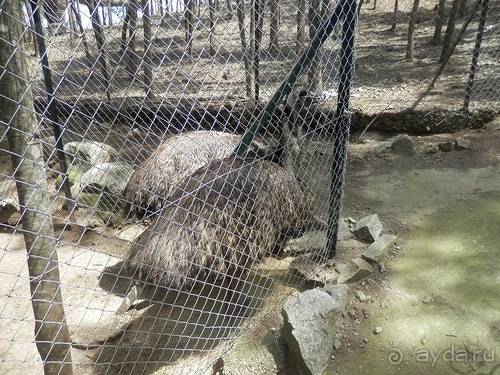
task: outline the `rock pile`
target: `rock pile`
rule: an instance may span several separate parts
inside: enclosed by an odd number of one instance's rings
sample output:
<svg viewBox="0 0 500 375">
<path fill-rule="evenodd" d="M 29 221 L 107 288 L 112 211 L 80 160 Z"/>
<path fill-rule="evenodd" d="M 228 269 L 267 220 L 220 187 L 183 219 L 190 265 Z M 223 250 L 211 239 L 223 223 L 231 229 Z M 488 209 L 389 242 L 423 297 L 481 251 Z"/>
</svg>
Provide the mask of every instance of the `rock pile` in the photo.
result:
<svg viewBox="0 0 500 375">
<path fill-rule="evenodd" d="M 422 154 L 433 154 L 439 152 L 450 152 L 454 149 L 458 151 L 471 149 L 471 142 L 469 139 L 462 137 L 457 137 L 452 141 L 430 142 L 424 142 L 419 145 L 418 146 L 408 134 L 401 134 L 396 137 L 392 143 L 391 148 L 393 153 L 405 156 L 416 156 L 417 150 Z"/>
<path fill-rule="evenodd" d="M 285 303 L 282 314 L 285 322 L 282 336 L 286 349 L 289 369 L 291 374 L 322 374 L 331 357 L 333 349 L 340 347 L 341 343 L 338 337 L 337 327 L 343 315 L 338 313 L 345 310 L 347 301 L 348 285 L 360 281 L 361 285 L 366 284 L 365 279 L 378 270 L 384 270 L 383 259 L 396 243 L 397 237 L 389 234 L 383 234 L 383 227 L 377 215 L 373 214 L 362 217 L 359 221 L 349 218 L 339 224 L 339 238 L 359 251 L 356 256 L 347 263 L 335 264 L 335 259 L 322 267 L 312 261 L 313 257 L 309 254 L 303 254 L 295 259 L 290 266 L 301 276 L 325 287 L 308 290 L 290 299 Z M 293 253 L 300 253 L 301 247 L 304 253 L 313 238 L 317 247 L 325 246 L 326 242 L 326 233 L 314 232 L 292 241 Z M 371 297 L 357 289 L 352 298 L 366 303 Z M 368 316 L 368 310 L 363 310 L 363 316 Z M 334 301 L 328 298 L 329 292 Z"/>
</svg>

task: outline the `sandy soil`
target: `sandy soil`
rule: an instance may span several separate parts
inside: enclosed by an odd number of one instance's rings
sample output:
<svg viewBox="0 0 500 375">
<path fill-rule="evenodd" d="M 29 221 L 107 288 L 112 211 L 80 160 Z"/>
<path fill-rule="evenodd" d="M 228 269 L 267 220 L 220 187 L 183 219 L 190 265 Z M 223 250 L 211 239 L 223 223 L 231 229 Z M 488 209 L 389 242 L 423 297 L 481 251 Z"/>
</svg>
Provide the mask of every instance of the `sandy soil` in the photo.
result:
<svg viewBox="0 0 500 375">
<path fill-rule="evenodd" d="M 434 13 L 429 9 L 423 12 L 417 35 L 417 57 L 414 63 L 404 63 L 405 32 L 403 26 L 390 33 L 390 8 L 364 12 L 360 23 L 355 84 L 352 99 L 354 109 L 352 142 L 349 151 L 343 216 L 358 219 L 368 213 L 378 213 L 386 231 L 399 237 L 398 247 L 386 259 L 387 270 L 351 287 L 352 296 L 358 288 L 372 298 L 362 303 L 351 297 L 349 306 L 356 314 L 346 316 L 339 338 L 342 344 L 327 370 L 330 374 L 434 373 L 439 374 L 493 371 L 493 362 L 439 363 L 437 368 L 415 360 L 416 349 L 445 350 L 455 343 L 460 348 L 492 349 L 499 353 L 498 324 L 498 276 L 492 282 L 483 275 L 498 275 L 496 239 L 498 218 L 499 164 L 500 126 L 491 109 L 498 108 L 499 89 L 496 78 L 488 91 L 479 91 L 473 106 L 476 131 L 457 121 L 474 34 L 469 34 L 429 97 L 417 108 L 421 111 L 404 118 L 397 112 L 407 108 L 425 87 L 436 68 L 435 57 L 440 49 L 427 43 Z M 104 226 L 95 212 L 73 215 L 69 231 L 66 214 L 56 209 L 56 234 L 60 240 L 59 255 L 68 323 L 75 345 L 73 356 L 79 374 L 160 373 L 170 370 L 174 373 L 191 373 L 187 366 L 208 366 L 232 345 L 228 324 L 217 320 L 220 304 L 210 305 L 211 293 L 222 293 L 221 289 L 201 292 L 202 298 L 172 295 L 170 301 L 191 306 L 192 310 L 180 310 L 174 303 L 148 306 L 145 310 L 116 314 L 131 283 L 122 273 L 122 260 L 130 241 L 140 229 L 136 227 L 114 228 Z M 175 76 L 172 90 L 166 96 L 153 132 L 137 137 L 127 137 L 131 126 L 149 124 L 151 112 L 137 112 L 138 104 L 133 99 L 130 108 L 121 107 L 123 97 L 142 96 L 142 86 L 137 82 L 132 85 L 119 68 L 114 78 L 114 104 L 127 115 L 111 125 L 109 111 L 96 111 L 86 104 L 103 95 L 101 85 L 94 83 L 80 92 L 88 76 L 78 69 L 69 70 L 61 91 L 68 103 L 81 103 L 74 117 L 67 118 L 68 139 L 89 138 L 103 140 L 119 149 L 124 159 L 138 163 L 158 144 L 165 130 L 163 114 L 175 109 L 169 121 L 198 126 L 198 112 L 191 112 L 193 103 L 203 103 L 201 113 L 208 107 L 218 114 L 220 94 L 233 103 L 244 103 L 239 94 L 243 77 L 240 64 L 227 58 L 202 82 L 188 78 L 205 76 L 206 67 L 179 60 L 182 71 L 158 71 L 155 84 L 162 93 L 171 84 L 166 79 Z M 0 374 L 41 373 L 41 365 L 33 343 L 33 320 L 30 304 L 25 249 L 21 235 L 2 227 L 0 241 L 5 246 L 0 264 L 3 281 L 0 291 L 1 308 Z M 396 134 L 395 130 L 414 133 L 416 143 L 452 139 L 461 134 L 472 141 L 473 149 L 406 158 L 380 151 Z M 299 289 L 278 283 L 271 288 L 264 278 L 254 290 L 258 303 L 249 319 L 242 319 L 242 331 L 259 320 L 265 323 L 262 330 L 279 327 L 279 310 L 284 300 Z M 322 135 L 311 134 L 315 163 L 310 166 L 319 198 L 322 202 L 329 191 L 330 141 Z M 479 252 L 469 261 L 448 263 L 449 253 L 439 253 L 427 242 L 429 238 L 445 250 L 471 228 L 483 237 L 470 240 L 478 246 L 488 246 L 488 251 Z M 0 185 L 3 197 L 15 197 L 15 188 L 8 178 L 10 171 L 8 155 L 2 152 Z M 498 60 L 488 54 L 478 83 L 484 86 L 489 82 L 483 77 L 498 77 Z M 485 284 L 483 292 L 457 284 L 447 289 L 442 286 L 450 274 L 458 278 L 464 273 L 470 285 Z M 184 352 L 174 350 L 178 344 L 198 354 L 188 358 L 182 368 L 171 368 L 165 364 L 184 356 Z M 336 262 L 346 262 L 359 254 L 362 248 L 348 244 L 342 247 Z M 380 111 L 384 111 L 361 142 L 355 142 L 360 132 Z M 202 333 L 206 340 L 190 340 L 189 335 L 200 335 L 200 321 L 211 321 L 211 329 Z M 406 357 L 399 363 L 388 363 L 391 349 L 399 349 Z M 90 113 L 102 116 L 106 126 L 88 123 Z M 237 122 L 242 112 L 236 104 L 230 121 Z M 441 317 L 456 305 L 463 307 L 446 319 Z M 468 322 L 472 322 L 466 341 L 461 325 L 469 327 Z M 384 331 L 375 337 L 371 330 L 380 325 Z M 273 264 L 271 260 L 263 267 L 270 276 Z M 180 94 L 189 103 L 177 107 Z M 264 90 L 264 97 L 272 92 L 275 82 Z M 320 107 L 328 116 L 331 102 Z M 176 44 L 172 50 L 172 58 L 182 49 Z M 181 43 L 181 31 L 170 40 Z M 443 336 L 457 338 L 456 342 L 443 340 Z M 470 241 L 464 245 L 464 252 L 472 247 Z M 6 138 L 2 137 L 1 149 L 6 148 Z M 85 227 L 90 221 L 96 224 L 92 229 Z M 223 112 L 218 121 L 228 121 Z M 229 72 L 230 80 L 221 78 Z M 269 73 L 274 66 L 266 65 Z"/>
<path fill-rule="evenodd" d="M 343 215 L 358 219 L 368 213 L 378 213 L 384 226 L 384 232 L 398 235 L 398 245 L 385 261 L 387 272 L 377 272 L 367 280 L 351 285 L 348 312 L 338 337 L 343 346 L 335 352 L 326 374 L 366 374 L 403 372 L 417 374 L 428 370 L 429 362 L 416 360 L 417 350 L 447 350 L 453 343 L 457 349 L 498 350 L 497 320 L 495 314 L 499 307 L 494 278 L 498 275 L 496 247 L 497 209 L 500 182 L 499 157 L 495 151 L 500 143 L 500 126 L 497 120 L 481 130 L 469 130 L 459 133 L 414 138 L 417 143 L 450 140 L 459 135 L 471 139 L 473 147 L 469 150 L 405 157 L 378 151 L 395 136 L 386 133 L 369 132 L 363 143 L 351 143 Z M 225 339 L 229 331 L 196 332 L 196 322 L 216 319 L 220 306 L 208 307 L 216 291 L 202 292 L 206 297 L 179 296 L 169 300 L 174 302 L 124 314 L 116 314 L 131 283 L 121 270 L 123 257 L 128 247 L 128 241 L 140 230 L 135 226 L 118 229 L 101 227 L 88 230 L 73 223 L 72 230 L 61 232 L 61 224 L 55 225 L 61 238 L 59 254 L 68 322 L 76 344 L 73 357 L 81 374 L 100 373 L 162 373 L 166 370 L 182 373 L 193 366 L 206 366 L 233 344 Z M 37 373 L 41 367 L 31 338 L 32 326 L 22 235 L 4 229 L 0 235 L 8 247 L 2 258 L 4 308 L 0 325 L 12 341 L 1 343 L 4 360 L 0 370 L 7 374 L 20 366 L 30 373 Z M 239 322 L 241 333 L 254 329 L 265 332 L 280 327 L 279 307 L 287 297 L 297 293 L 298 289 L 275 283 L 271 288 L 264 280 L 256 293 L 255 311 L 249 318 Z M 473 368 L 490 369 L 494 362 L 472 361 L 452 363 L 439 361 L 430 373 L 451 374 L 454 368 L 467 373 Z M 348 242 L 341 245 L 335 262 L 339 264 L 360 255 L 364 245 Z M 184 355 L 174 349 L 181 343 L 202 355 L 187 359 L 180 367 L 158 367 L 154 362 L 168 363 Z M 472 245 L 485 251 L 474 251 L 475 256 L 451 263 L 446 259 L 457 250 L 466 255 Z M 405 356 L 403 361 L 395 365 L 388 362 L 389 354 L 396 350 Z M 191 329 L 194 336 L 201 334 L 206 340 L 182 341 L 183 333 Z M 449 278 L 460 278 L 469 287 L 448 286 Z M 261 271 L 265 274 L 282 266 L 265 262 Z M 361 303 L 354 296 L 355 290 L 361 290 L 370 298 Z M 176 311 L 176 305 L 192 307 L 188 316 L 182 317 L 183 309 Z M 460 327 L 468 321 L 476 322 L 464 332 Z M 229 327 L 227 322 L 215 322 L 212 327 Z M 377 326 L 384 328 L 382 333 L 374 336 L 373 329 Z M 166 332 L 171 335 L 151 336 L 151 332 Z M 177 340 L 168 339 L 174 332 L 180 332 Z M 197 314 L 207 310 L 207 317 Z M 478 293 L 479 284 L 484 292 Z"/>
<path fill-rule="evenodd" d="M 355 286 L 371 297 L 368 303 L 352 298 L 349 310 L 354 309 L 354 316 L 347 314 L 341 339 L 342 344 L 326 373 L 331 374 L 383 374 L 402 373 L 413 374 L 498 373 L 498 360 L 495 356 L 500 347 L 498 328 L 498 263 L 491 261 L 498 255 L 497 234 L 499 185 L 498 155 L 494 150 L 499 143 L 500 129 L 498 119 L 486 129 L 459 133 L 474 141 L 473 149 L 465 152 L 442 153 L 405 159 L 391 155 L 358 154 L 358 158 L 351 159 L 359 170 L 348 174 L 345 210 L 355 217 L 361 213 L 378 212 L 387 231 L 399 235 L 398 245 L 388 256 L 385 263 L 388 271 Z M 419 142 L 450 140 L 452 135 L 416 138 Z M 364 147 L 376 146 L 377 142 L 370 142 L 364 145 L 351 144 L 352 155 Z M 379 334 L 374 334 L 375 326 L 384 330 Z M 439 357 L 434 361 L 429 360 L 431 353 Z M 461 351 L 462 359 L 455 353 Z"/>
</svg>

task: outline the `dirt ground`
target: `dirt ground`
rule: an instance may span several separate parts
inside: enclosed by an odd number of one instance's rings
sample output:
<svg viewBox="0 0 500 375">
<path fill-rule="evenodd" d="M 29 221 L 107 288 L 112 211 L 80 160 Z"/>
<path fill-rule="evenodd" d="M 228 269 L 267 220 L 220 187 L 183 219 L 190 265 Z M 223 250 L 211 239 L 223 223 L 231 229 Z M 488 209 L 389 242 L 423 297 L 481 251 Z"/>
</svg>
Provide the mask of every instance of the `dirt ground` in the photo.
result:
<svg viewBox="0 0 500 375">
<path fill-rule="evenodd" d="M 404 157 L 383 149 L 396 135 L 376 131 L 367 133 L 364 141 L 350 144 L 343 216 L 358 219 L 369 213 L 378 213 L 386 232 L 398 236 L 397 246 L 385 259 L 385 272 L 378 271 L 366 280 L 350 285 L 350 298 L 345 318 L 338 336 L 341 346 L 334 353 L 326 374 L 430 373 L 441 374 L 491 372 L 498 359 L 489 357 L 498 351 L 498 260 L 498 204 L 500 181 L 498 146 L 500 142 L 500 123 L 498 119 L 481 129 L 414 138 L 416 143 L 452 140 L 459 135 L 472 141 L 472 149 Z M 172 361 L 180 356 L 175 351 L 156 354 L 143 348 L 163 342 L 149 336 L 156 330 L 163 330 L 174 321 L 178 331 L 186 330 L 190 326 L 178 327 L 183 311 L 150 308 L 146 314 L 115 314 L 129 285 L 128 279 L 119 280 L 121 261 L 128 247 L 128 240 L 137 234 L 137 227 L 118 229 L 97 227 L 90 231 L 73 224 L 73 230 L 61 233 L 61 221 L 56 221 L 57 232 L 62 234 L 59 254 L 68 322 L 74 341 L 73 358 L 78 364 L 78 373 L 162 373 L 168 368 L 148 366 L 145 352 L 150 361 Z M 0 373 L 10 374 L 22 367 L 29 373 L 38 373 L 40 366 L 32 340 L 24 249 L 22 236 L 4 228 L 0 234 L 7 248 L 2 257 L 1 272 L 4 277 L 2 292 L 4 303 L 1 324 L 6 337 L 12 337 L 12 341 L 2 344 L 4 359 Z M 297 293 L 297 289 L 279 286 L 271 293 L 268 286 L 263 286 L 261 312 L 249 320 L 250 327 L 261 319 L 257 332 L 280 328 L 279 306 L 289 296 Z M 438 335 L 455 338 L 457 350 L 480 351 L 487 358 L 463 362 L 416 361 L 417 350 L 447 350 L 451 344 Z M 218 339 L 220 332 L 215 332 L 211 344 L 191 343 L 205 356 L 188 358 L 180 369 L 192 368 L 214 360 L 227 343 Z M 475 252 L 479 258 L 448 266 L 446 249 L 468 239 L 478 247 L 486 246 L 488 251 Z M 349 241 L 340 246 L 336 265 L 357 257 L 365 247 Z M 451 287 L 444 298 L 440 286 L 456 273 L 470 284 L 470 288 Z M 422 245 L 429 235 L 432 231 L 431 243 L 443 241 L 444 254 L 428 253 L 429 244 Z M 147 362 L 120 363 L 118 358 L 135 358 L 133 340 L 141 344 L 138 355 Z M 406 354 L 405 361 L 389 363 L 391 352 Z M 356 289 L 363 291 L 369 300 L 361 302 L 355 298 Z M 195 299 L 193 311 L 203 311 L 203 299 Z M 484 277 L 484 291 L 480 295 L 474 286 Z M 209 316 L 190 317 L 187 321 L 209 321 Z M 383 331 L 376 336 L 372 330 L 380 325 Z M 176 300 L 182 307 L 189 295 Z M 432 306 L 433 314 L 418 310 Z M 164 344 L 174 346 L 180 343 L 169 340 Z M 458 304 L 460 311 L 448 316 Z M 15 326 L 11 324 L 13 316 L 17 317 Z M 226 373 L 232 373 L 227 362 Z M 264 269 L 273 265 L 265 262 Z M 467 335 L 461 328 L 467 326 Z"/>
<path fill-rule="evenodd" d="M 365 150 L 376 147 L 377 141 L 368 142 L 363 145 L 351 144 L 351 170 L 348 174 L 344 212 L 358 218 L 361 213 L 375 212 L 381 215 L 385 231 L 398 235 L 397 245 L 385 260 L 387 271 L 354 286 L 372 298 L 367 303 L 352 299 L 340 339 L 342 343 L 326 373 L 330 374 L 387 374 L 398 373 L 413 374 L 498 373 L 498 352 L 500 345 L 498 330 L 499 273 L 498 262 L 492 260 L 498 255 L 497 239 L 499 184 L 498 154 L 495 150 L 500 140 L 500 123 L 496 120 L 484 129 L 429 137 L 417 137 L 416 142 L 445 141 L 464 135 L 474 143 L 473 149 L 464 152 L 440 153 L 407 159 L 388 154 L 376 155 Z M 467 355 L 460 360 L 456 355 L 460 350 Z M 384 330 L 379 334 L 374 334 L 375 326 Z M 431 354 L 437 355 L 435 362 L 428 359 Z M 448 350 L 448 361 L 441 356 Z M 379 140 L 380 133 L 369 138 Z M 472 358 L 475 349 L 479 357 Z"/>
<path fill-rule="evenodd" d="M 423 12 L 417 35 L 416 60 L 412 63 L 404 62 L 405 31 L 403 26 L 390 33 L 390 9 L 363 13 L 358 34 L 355 84 L 352 94 L 354 113 L 342 216 L 358 220 L 369 212 L 378 214 L 386 232 L 398 236 L 397 246 L 385 259 L 386 270 L 351 286 L 348 310 L 338 338 L 340 345 L 334 352 L 326 374 L 497 374 L 500 349 L 498 242 L 500 175 L 499 167 L 500 122 L 495 113 L 500 95 L 497 75 L 499 63 L 494 54 L 486 54 L 477 87 L 491 87 L 478 91 L 473 104 L 473 126 L 459 122 L 464 83 L 475 34 L 469 33 L 429 96 L 418 107 L 419 111 L 403 117 L 400 111 L 408 108 L 424 89 L 436 68 L 435 57 L 440 49 L 428 43 L 434 13 L 429 10 Z M 131 240 L 139 232 L 137 227 L 112 228 L 100 226 L 99 217 L 73 217 L 70 231 L 64 214 L 57 210 L 55 223 L 60 242 L 59 255 L 68 323 L 76 344 L 73 353 L 78 374 L 163 373 L 168 367 L 155 367 L 154 361 L 172 362 L 183 355 L 171 349 L 178 345 L 190 347 L 195 355 L 186 359 L 183 370 L 206 366 L 234 343 L 220 338 L 232 333 L 218 330 L 203 333 L 208 340 L 201 342 L 190 341 L 189 334 L 199 334 L 199 322 L 215 319 L 202 313 L 210 298 L 192 300 L 193 309 L 186 312 L 169 305 L 163 308 L 153 305 L 144 312 L 116 314 L 130 285 L 129 279 L 121 278 L 122 260 Z M 41 373 L 41 365 L 33 343 L 33 332 L 24 243 L 20 234 L 7 227 L 0 229 L 0 242 L 4 248 L 0 264 L 3 282 L 0 288 L 1 315 L 0 324 L 0 374 Z M 128 119 L 123 126 L 87 126 L 85 119 L 86 108 L 79 108 L 79 118 L 68 119 L 69 139 L 79 139 L 83 134 L 120 148 L 125 159 L 137 162 L 159 143 L 157 134 L 131 141 L 127 136 L 130 129 Z M 452 141 L 459 135 L 471 140 L 472 149 L 406 157 L 395 155 L 385 148 L 399 132 L 410 132 L 416 143 Z M 262 318 L 264 337 L 269 338 L 268 331 L 279 329 L 281 303 L 300 289 L 278 286 L 274 291 L 263 281 L 258 283 L 261 297 L 248 326 Z M 205 85 L 215 96 L 244 81 L 239 65 L 228 61 L 223 70 L 235 72 L 228 83 L 215 73 Z M 171 92 L 169 100 L 176 101 L 181 94 L 197 102 L 196 83 L 182 74 L 200 75 L 191 66 L 173 79 L 179 93 Z M 15 198 L 15 186 L 9 181 L 10 163 L 8 154 L 1 152 L 1 198 Z M 358 244 L 349 242 L 340 246 L 336 263 L 348 262 L 364 249 Z M 141 86 L 127 92 L 129 83 L 117 74 L 114 81 L 128 87 L 117 86 L 116 95 L 143 95 Z M 451 347 L 468 352 L 467 360 L 444 361 L 443 353 Z M 327 186 L 329 162 L 315 169 L 322 186 Z M 69 84 L 61 89 L 69 102 L 79 94 Z M 164 79 L 175 75 L 164 71 L 155 83 L 158 88 L 167 87 Z M 80 98 L 102 95 L 102 89 L 97 85 Z M 361 141 L 356 141 L 361 131 L 381 112 Z M 310 139 L 331 146 L 327 137 L 315 134 Z M 353 295 L 360 289 L 370 298 L 362 303 Z M 75 74 L 69 80 L 83 85 L 86 75 Z M 182 306 L 191 296 L 181 295 L 173 298 Z M 419 355 L 438 354 L 442 360 L 431 361 Z M 174 340 L 158 333 L 166 331 L 179 333 Z M 456 252 L 468 255 L 452 262 L 450 256 Z M 273 266 L 272 261 L 263 265 L 269 275 Z M 1 136 L 1 149 L 7 149 L 6 138 Z M 389 355 L 403 353 L 401 362 Z M 225 326 L 224 322 L 214 320 L 212 326 Z M 382 333 L 373 334 L 374 327 L 382 327 Z M 221 306 L 209 306 L 208 311 L 217 311 Z M 183 119 L 182 110 L 177 110 L 179 122 Z M 171 368 L 172 373 L 183 373 L 179 368 Z M 86 228 L 94 218 L 96 227 Z M 404 10 L 411 2 L 401 2 Z M 480 353 L 471 360 L 470 353 Z M 183 320 L 194 324 L 178 324 Z"/>
</svg>

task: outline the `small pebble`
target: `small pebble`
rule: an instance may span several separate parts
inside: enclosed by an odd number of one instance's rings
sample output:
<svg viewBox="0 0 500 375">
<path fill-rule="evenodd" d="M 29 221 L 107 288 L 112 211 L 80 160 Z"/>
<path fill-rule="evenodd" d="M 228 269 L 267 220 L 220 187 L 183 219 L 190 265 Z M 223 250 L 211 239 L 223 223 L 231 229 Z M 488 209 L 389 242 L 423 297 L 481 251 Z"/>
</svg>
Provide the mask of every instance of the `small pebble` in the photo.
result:
<svg viewBox="0 0 500 375">
<path fill-rule="evenodd" d="M 422 300 L 422 301 L 424 304 L 428 304 L 428 303 L 432 302 L 432 297 L 430 296 L 425 296 Z"/>
<path fill-rule="evenodd" d="M 367 298 L 365 294 L 361 291 L 356 291 L 356 296 L 358 299 L 358 300 L 362 302 L 367 300 Z"/>
<path fill-rule="evenodd" d="M 378 334 L 382 332 L 382 327 L 375 327 L 374 332 L 373 330 L 374 334 Z"/>
<path fill-rule="evenodd" d="M 335 339 L 333 343 L 333 348 L 336 350 L 340 349 L 340 348 L 342 345 L 340 341 L 341 340 Z"/>
<path fill-rule="evenodd" d="M 386 268 L 384 263 L 382 262 L 380 263 L 379 264 L 379 271 L 382 273 L 386 271 Z"/>
</svg>

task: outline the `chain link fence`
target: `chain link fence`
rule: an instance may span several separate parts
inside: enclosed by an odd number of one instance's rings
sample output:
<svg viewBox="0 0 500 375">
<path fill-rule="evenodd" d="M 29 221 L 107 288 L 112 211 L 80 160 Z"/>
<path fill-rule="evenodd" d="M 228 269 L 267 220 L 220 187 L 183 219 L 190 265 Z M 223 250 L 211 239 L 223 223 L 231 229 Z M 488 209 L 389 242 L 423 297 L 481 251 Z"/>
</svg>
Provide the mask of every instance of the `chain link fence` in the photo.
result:
<svg viewBox="0 0 500 375">
<path fill-rule="evenodd" d="M 356 45 L 356 68 L 355 85 L 351 99 L 351 105 L 356 112 L 352 127 L 361 132 L 367 127 L 421 134 L 458 130 L 466 126 L 479 127 L 491 120 L 498 111 L 498 86 L 494 77 L 498 75 L 498 48 L 495 41 L 498 36 L 499 3 L 495 1 L 456 1 L 414 1 L 371 1 L 362 3 Z"/>
<path fill-rule="evenodd" d="M 483 125 L 499 110 L 498 0 L 441 2 L 329 1 L 171 1 L 0 1 L 0 100 L 2 115 L 0 188 L 2 229 L 0 330 L 1 373 L 109 374 L 216 373 L 220 359 L 238 337 L 277 308 L 305 282 L 296 268 L 311 270 L 328 262 L 335 254 L 345 174 L 348 135 L 359 134 L 369 127 L 423 133 Z M 356 40 L 355 67 L 353 60 L 354 35 Z"/>
</svg>

